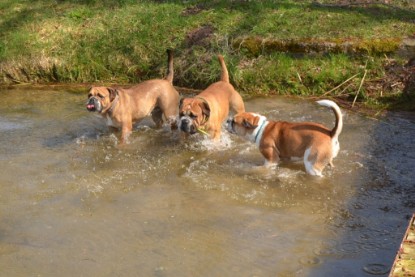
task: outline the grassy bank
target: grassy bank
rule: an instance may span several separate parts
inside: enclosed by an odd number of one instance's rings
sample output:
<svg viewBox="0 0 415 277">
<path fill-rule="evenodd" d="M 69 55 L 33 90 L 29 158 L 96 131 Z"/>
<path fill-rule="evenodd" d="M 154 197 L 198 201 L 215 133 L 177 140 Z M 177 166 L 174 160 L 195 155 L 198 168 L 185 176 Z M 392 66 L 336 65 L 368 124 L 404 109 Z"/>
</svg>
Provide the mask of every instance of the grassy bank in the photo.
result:
<svg viewBox="0 0 415 277">
<path fill-rule="evenodd" d="M 321 1 L 317 3 L 310 0 L 248 1 L 209 1 L 57 0 L 32 1 L 26 0 L 1 0 L 0 5 L 0 81 L 4 84 L 35 83 L 114 83 L 129 84 L 166 74 L 166 62 L 165 49 L 170 48 L 175 49 L 175 82 L 177 86 L 199 89 L 205 87 L 219 77 L 219 68 L 215 56 L 219 53 L 224 55 L 234 84 L 243 95 L 286 94 L 341 97 L 348 101 L 362 101 L 367 104 L 384 107 L 410 97 L 402 94 L 403 83 L 396 78 L 390 83 L 384 82 L 388 64 L 404 65 L 406 58 L 398 58 L 393 55 L 403 38 L 415 34 L 415 2 L 408 0 L 396 0 L 387 5 L 375 0 L 366 5 L 358 4 L 354 1 Z M 301 48 L 302 42 L 322 41 L 324 45 L 348 45 L 347 49 L 338 49 Z M 279 48 L 284 43 L 285 48 Z"/>
</svg>

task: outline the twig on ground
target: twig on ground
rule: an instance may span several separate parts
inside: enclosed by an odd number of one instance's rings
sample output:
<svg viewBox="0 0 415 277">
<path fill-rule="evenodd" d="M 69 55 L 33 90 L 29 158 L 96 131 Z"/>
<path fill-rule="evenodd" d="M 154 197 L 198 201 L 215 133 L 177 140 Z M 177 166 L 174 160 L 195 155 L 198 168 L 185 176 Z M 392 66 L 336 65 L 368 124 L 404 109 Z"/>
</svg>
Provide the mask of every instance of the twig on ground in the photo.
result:
<svg viewBox="0 0 415 277">
<path fill-rule="evenodd" d="M 298 78 L 301 83 L 302 85 L 303 83 L 302 79 L 298 72 L 296 72 L 296 73 Z"/>
<path fill-rule="evenodd" d="M 339 85 L 332 89 L 324 93 L 322 96 L 325 96 L 330 93 L 341 87 L 343 85 L 351 80 L 356 77 L 359 73 L 358 73 L 354 75 Z"/>
<path fill-rule="evenodd" d="M 339 93 L 338 94 L 338 95 L 342 95 L 343 93 L 344 92 L 351 86 L 354 84 L 350 83 Z"/>
<path fill-rule="evenodd" d="M 353 108 L 359 94 L 362 86 L 364 82 L 365 76 L 366 78 L 367 70 L 365 65 L 365 69 L 364 74 L 361 81 L 357 92 L 354 99 L 352 104 L 352 108 Z"/>
</svg>

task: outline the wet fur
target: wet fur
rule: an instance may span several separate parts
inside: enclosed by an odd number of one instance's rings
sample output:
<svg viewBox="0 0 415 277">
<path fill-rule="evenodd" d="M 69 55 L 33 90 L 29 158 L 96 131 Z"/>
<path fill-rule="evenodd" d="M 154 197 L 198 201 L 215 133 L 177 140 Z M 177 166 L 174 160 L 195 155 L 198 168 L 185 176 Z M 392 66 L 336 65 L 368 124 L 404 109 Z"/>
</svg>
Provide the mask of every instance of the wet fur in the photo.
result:
<svg viewBox="0 0 415 277">
<path fill-rule="evenodd" d="M 218 59 L 221 65 L 221 80 L 212 84 L 207 88 L 195 97 L 191 98 L 183 98 L 180 103 L 179 113 L 180 117 L 179 125 L 181 130 L 188 134 L 192 134 L 202 128 L 208 133 L 212 139 L 219 140 L 221 135 L 221 128 L 223 121 L 228 117 L 230 109 L 237 113 L 245 111 L 244 103 L 240 95 L 229 82 L 229 76 L 223 57 L 219 54 Z"/>
<path fill-rule="evenodd" d="M 177 129 L 176 121 L 178 113 L 179 94 L 172 84 L 173 78 L 173 54 L 168 50 L 168 74 L 165 79 L 156 79 L 145 81 L 132 87 L 127 89 L 110 87 L 92 87 L 89 92 L 88 97 L 88 107 L 92 107 L 93 102 L 98 109 L 97 112 L 106 119 L 108 126 L 121 130 L 121 143 L 126 143 L 128 138 L 132 131 L 133 123 L 137 123 L 144 118 L 151 115 L 157 127 L 161 127 L 165 120 L 173 129 Z M 96 111 L 91 108 L 90 111 Z"/>
<path fill-rule="evenodd" d="M 282 121 L 267 121 L 266 118 L 257 114 L 247 112 L 236 114 L 232 120 L 228 121 L 228 131 L 236 134 L 258 144 L 260 151 L 266 160 L 266 165 L 276 164 L 281 160 L 290 160 L 293 158 L 303 158 L 304 163 L 307 173 L 311 175 L 322 176 L 322 172 L 326 165 L 333 166 L 332 161 L 337 155 L 340 148 L 338 140 L 343 125 L 341 112 L 337 105 L 333 102 L 328 100 L 320 100 L 318 104 L 331 108 L 336 116 L 336 123 L 332 131 L 320 124 L 311 122 L 293 123 Z"/>
</svg>

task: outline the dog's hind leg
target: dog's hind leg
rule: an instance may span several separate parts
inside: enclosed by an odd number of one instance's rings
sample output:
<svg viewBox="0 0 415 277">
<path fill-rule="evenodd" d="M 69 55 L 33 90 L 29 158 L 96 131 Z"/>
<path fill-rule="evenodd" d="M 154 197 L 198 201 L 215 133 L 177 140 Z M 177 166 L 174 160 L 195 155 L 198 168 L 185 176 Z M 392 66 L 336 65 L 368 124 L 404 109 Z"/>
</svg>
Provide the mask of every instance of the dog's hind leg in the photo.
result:
<svg viewBox="0 0 415 277">
<path fill-rule="evenodd" d="M 245 106 L 242 97 L 237 93 L 235 93 L 231 96 L 230 103 L 231 110 L 236 113 L 245 112 Z"/>
<path fill-rule="evenodd" d="M 318 161 L 318 153 L 315 151 L 313 151 L 312 147 L 308 147 L 310 148 L 307 148 L 304 154 L 304 162 L 305 168 L 307 173 L 314 176 L 322 176 L 322 171 L 324 167 L 323 165 L 322 167 Z"/>
<path fill-rule="evenodd" d="M 162 110 L 158 107 L 155 107 L 151 113 L 152 118 L 154 122 L 155 123 L 157 128 L 161 128 L 163 124 L 163 114 Z"/>
<path fill-rule="evenodd" d="M 163 126 L 166 126 L 170 128 L 170 130 L 177 130 L 179 125 L 178 120 L 179 122 L 178 111 L 170 109 L 163 113 L 165 121 L 165 125 Z"/>
</svg>

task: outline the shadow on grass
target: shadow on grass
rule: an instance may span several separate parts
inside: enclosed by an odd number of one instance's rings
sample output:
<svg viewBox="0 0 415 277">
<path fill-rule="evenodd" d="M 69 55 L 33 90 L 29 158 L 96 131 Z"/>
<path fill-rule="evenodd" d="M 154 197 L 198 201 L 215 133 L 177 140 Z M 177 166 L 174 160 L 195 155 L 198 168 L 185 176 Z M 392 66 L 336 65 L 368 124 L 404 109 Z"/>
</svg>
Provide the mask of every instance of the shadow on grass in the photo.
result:
<svg viewBox="0 0 415 277">
<path fill-rule="evenodd" d="M 65 59 L 69 60 L 70 68 L 60 68 L 67 77 L 51 78 L 62 81 L 69 80 L 76 82 L 89 82 L 101 79 L 109 79 L 115 76 L 127 76 L 127 80 L 133 82 L 151 77 L 158 77 L 165 68 L 165 58 L 164 53 L 166 46 L 176 48 L 177 65 L 183 59 L 182 67 L 176 72 L 186 71 L 180 75 L 186 80 L 176 79 L 178 85 L 185 86 L 193 85 L 200 88 L 217 76 L 218 68 L 216 61 L 212 54 L 220 52 L 225 55 L 234 49 L 227 43 L 233 38 L 252 33 L 257 26 L 268 26 L 274 24 L 268 15 L 279 10 L 293 11 L 300 16 L 311 11 L 322 11 L 322 13 L 362 14 L 378 22 L 393 20 L 411 23 L 415 17 L 415 7 L 406 9 L 399 6 L 385 5 L 378 5 L 343 7 L 330 7 L 313 4 L 309 1 L 247 1 L 241 0 L 227 1 L 223 0 L 203 1 L 195 1 L 169 0 L 171 1 L 147 0 L 140 1 L 134 0 L 70 0 L 44 1 L 36 0 L 32 2 L 7 0 L 13 7 L 0 23 L 0 38 L 7 38 L 14 32 L 29 30 L 32 23 L 46 19 L 67 20 L 66 25 L 71 26 L 71 20 L 77 21 L 73 24 L 77 29 L 83 19 L 86 27 L 76 34 L 73 40 L 65 30 L 61 30 L 63 40 L 53 40 L 53 52 L 45 54 L 52 56 L 56 54 Z M 143 2 L 155 4 L 163 4 L 165 10 L 174 6 L 176 12 L 169 17 L 176 21 L 183 20 L 178 27 L 171 28 L 169 21 L 166 25 L 161 19 L 147 15 L 144 27 L 147 31 L 159 22 L 161 27 L 144 35 L 136 35 L 143 30 L 141 25 L 121 20 L 119 29 L 104 24 L 103 30 L 97 30 L 95 35 L 88 34 L 84 29 L 94 29 L 96 20 L 104 21 L 107 20 L 93 15 L 123 6 L 124 11 L 138 3 L 143 6 Z M 0 45 L 0 60 L 8 50 L 18 57 L 32 57 L 34 50 L 23 46 L 37 43 L 22 35 L 17 43 L 1 40 Z M 216 22 L 194 20 L 200 11 L 212 10 L 218 14 Z M 234 11 L 243 15 L 243 20 L 228 23 L 228 15 Z M 80 19 L 70 14 L 73 9 L 89 10 Z M 238 57 L 227 58 L 228 69 L 232 71 Z M 65 43 L 69 41 L 80 41 L 77 49 L 69 49 Z M 235 24 L 220 37 L 216 35 L 223 26 L 226 30 L 226 24 Z M 161 33 L 163 28 L 167 30 L 159 40 L 154 39 L 153 33 Z M 291 17 L 285 24 L 290 33 L 290 20 L 296 20 Z M 139 14 L 133 14 L 130 18 L 141 19 Z M 132 64 L 131 68 L 126 74 L 125 67 Z M 109 16 L 119 17 L 115 11 Z M 130 28 L 135 33 L 127 33 Z M 63 55 L 73 51 L 73 55 Z M 147 55 L 143 60 L 142 52 Z M 273 32 L 273 26 L 267 28 Z M 298 30 L 304 30 L 299 25 Z M 40 43 L 38 49 L 44 45 Z M 184 35 L 178 31 L 183 31 Z"/>
<path fill-rule="evenodd" d="M 349 5 L 351 6 L 329 6 L 319 5 L 314 3 L 309 5 L 309 8 L 312 9 L 326 12 L 337 13 L 359 13 L 364 15 L 377 21 L 385 21 L 393 19 L 398 21 L 414 23 L 415 13 L 415 6 L 411 9 L 401 7 L 401 6 L 390 4 L 367 5 L 357 6 Z"/>
<path fill-rule="evenodd" d="M 203 10 L 204 9 L 225 9 L 236 10 L 250 13 L 256 16 L 257 19 L 263 13 L 263 9 L 290 9 L 294 8 L 298 9 L 315 10 L 334 13 L 360 13 L 377 21 L 392 20 L 390 19 L 406 22 L 414 22 L 415 14 L 415 5 L 409 6 L 405 6 L 402 0 L 402 5 L 377 3 L 374 1 L 364 5 L 352 5 L 343 4 L 345 1 L 336 1 L 340 4 L 337 5 L 335 0 L 331 5 L 324 5 L 314 1 L 292 1 L 291 3 L 286 1 L 255 1 L 237 0 L 232 2 L 221 0 L 215 0 L 213 1 L 186 1 L 186 6 L 196 6 Z M 147 2 L 160 3 L 170 3 L 183 5 L 184 1 L 178 0 L 150 0 Z M 83 2 L 87 3 L 94 2 L 99 2 L 95 0 L 76 0 L 72 2 Z M 119 0 L 118 2 L 126 4 L 135 2 L 131 0 Z"/>
<path fill-rule="evenodd" d="M 345 4 L 341 5 L 340 2 L 344 3 L 344 1 L 337 1 L 339 4 L 338 6 L 334 0 L 332 5 L 324 5 L 314 1 L 300 1 L 304 3 L 281 1 L 248 1 L 244 0 L 228 1 L 221 0 L 207 1 L 195 0 L 191 1 L 173 0 L 148 0 L 142 2 L 163 3 L 168 3 L 186 6 L 196 6 L 202 9 L 224 9 L 237 10 L 250 13 L 257 16 L 260 16 L 264 8 L 269 9 L 274 9 L 285 8 L 283 9 L 300 8 L 310 10 L 315 10 L 327 12 L 344 13 L 360 13 L 377 21 L 392 20 L 390 19 L 406 22 L 414 22 L 415 14 L 415 5 L 411 6 L 407 6 L 394 4 L 386 4 L 350 5 Z M 137 4 L 137 0 L 58 0 L 57 3 L 69 3 L 87 5 L 109 7 L 119 7 Z M 43 3 L 44 1 L 37 0 Z"/>
<path fill-rule="evenodd" d="M 388 110 L 395 111 L 402 111 L 415 112 L 415 95 L 410 95 L 402 93 L 398 95 L 385 96 L 378 99 L 379 102 L 385 105 L 388 105 Z"/>
</svg>

